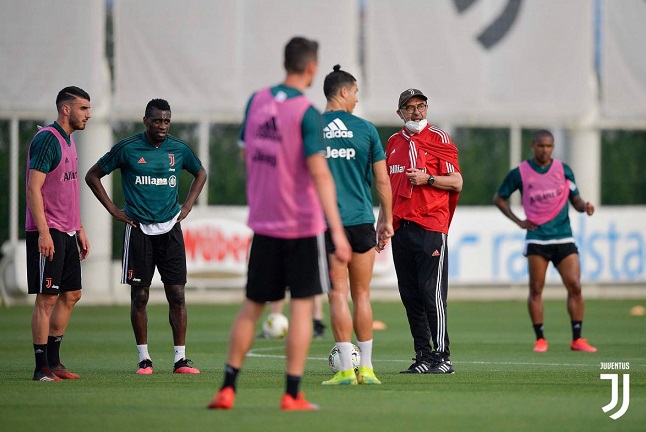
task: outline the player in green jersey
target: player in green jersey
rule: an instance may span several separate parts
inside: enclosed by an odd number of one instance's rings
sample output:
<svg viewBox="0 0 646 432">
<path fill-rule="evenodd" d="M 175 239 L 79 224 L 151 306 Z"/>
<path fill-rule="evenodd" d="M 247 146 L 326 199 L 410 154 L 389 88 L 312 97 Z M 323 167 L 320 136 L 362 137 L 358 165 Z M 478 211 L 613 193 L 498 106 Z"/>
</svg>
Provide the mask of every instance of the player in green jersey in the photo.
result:
<svg viewBox="0 0 646 432">
<path fill-rule="evenodd" d="M 174 338 L 174 373 L 198 374 L 199 370 L 192 367 L 185 354 L 185 343 L 187 316 L 185 301 L 186 259 L 183 236 L 180 223 L 190 212 L 207 179 L 207 174 L 200 161 L 186 143 L 168 134 L 171 120 L 171 111 L 169 103 L 162 99 L 153 99 L 148 103 L 143 120 L 145 131 L 120 141 L 87 172 L 86 181 L 98 199 L 114 218 L 125 223 L 122 278 L 121 282 L 131 285 L 131 320 L 139 353 L 138 374 L 152 374 L 153 366 L 147 343 L 147 306 L 151 281 L 156 267 L 161 276 L 169 306 L 169 318 Z M 117 169 L 121 170 L 122 186 L 126 203 L 124 209 L 119 209 L 108 196 L 101 182 L 101 178 Z M 185 170 L 195 176 L 183 206 L 177 202 L 180 171 Z"/>
<path fill-rule="evenodd" d="M 25 225 L 28 292 L 36 295 L 31 321 L 32 337 L 36 366 L 33 376 L 33 380 L 47 382 L 63 379 L 78 379 L 79 375 L 66 369 L 60 361 L 60 346 L 74 307 L 80 299 L 82 287 L 80 261 L 86 258 L 90 251 L 90 244 L 81 223 L 80 215 L 77 152 L 72 133 L 78 130 L 84 130 L 91 116 L 90 96 L 78 86 L 68 86 L 59 92 L 56 99 L 58 116 L 55 122 L 39 131 L 29 145 L 26 179 L 26 218 Z"/>
<path fill-rule="evenodd" d="M 567 291 L 567 306 L 571 321 L 572 332 L 571 351 L 594 352 L 598 350 L 581 337 L 584 305 L 581 289 L 579 256 L 570 225 L 568 201 L 579 212 L 591 216 L 594 212 L 594 206 L 582 199 L 576 185 L 574 175 L 569 166 L 551 157 L 554 147 L 554 138 L 551 132 L 544 130 L 535 132 L 531 145 L 533 157 L 509 172 L 494 197 L 493 201 L 503 214 L 521 228 L 526 230 L 526 243 L 524 255 L 528 257 L 529 284 L 528 308 L 536 336 L 534 352 L 546 352 L 549 348 L 543 332 L 543 307 L 542 296 L 547 268 L 551 261 L 560 274 Z M 508 198 L 516 190 L 521 191 L 526 219 L 522 220 L 515 215 L 508 202 Z"/>
<path fill-rule="evenodd" d="M 393 235 L 392 218 L 392 198 L 384 151 L 376 129 L 371 123 L 352 114 L 357 102 L 358 85 L 355 78 L 335 65 L 332 72 L 325 77 L 324 92 L 327 99 L 326 111 L 323 115 L 324 124 L 323 133 L 328 163 L 335 181 L 340 215 L 353 252 L 351 262 L 341 262 L 332 255 L 334 248 L 329 238 L 327 242 L 332 282 L 332 289 L 328 294 L 330 309 L 331 325 L 340 356 L 340 370 L 330 380 L 324 381 L 323 385 L 368 384 L 380 384 L 372 366 L 373 316 L 370 301 L 370 287 L 377 243 L 377 237 L 371 192 L 371 184 L 374 179 L 385 223 L 380 226 L 380 237 L 387 238 Z M 352 332 L 354 328 L 361 354 L 357 378 L 352 366 Z M 351 315 L 348 303 L 348 287 L 353 301 L 353 310 Z"/>
</svg>

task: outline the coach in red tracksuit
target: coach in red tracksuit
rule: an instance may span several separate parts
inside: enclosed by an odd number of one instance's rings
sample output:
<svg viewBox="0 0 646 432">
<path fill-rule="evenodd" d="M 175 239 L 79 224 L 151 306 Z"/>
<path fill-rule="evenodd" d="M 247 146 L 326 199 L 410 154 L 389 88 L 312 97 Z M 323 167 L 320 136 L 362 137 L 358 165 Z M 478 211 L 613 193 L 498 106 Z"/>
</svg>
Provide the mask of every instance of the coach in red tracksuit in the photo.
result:
<svg viewBox="0 0 646 432">
<path fill-rule="evenodd" d="M 447 236 L 463 182 L 458 163 L 458 152 L 448 133 L 427 123 L 427 97 L 418 89 L 408 89 L 400 94 L 397 113 L 406 125 L 388 140 L 386 154 L 393 198 L 393 225 L 395 232 L 391 242 L 400 296 L 406 310 L 415 350 L 415 363 L 401 373 L 426 373 L 441 374 L 454 372 L 450 358 L 449 339 L 447 327 L 446 306 L 448 287 L 448 257 Z M 386 240 L 380 238 L 380 245 Z"/>
</svg>

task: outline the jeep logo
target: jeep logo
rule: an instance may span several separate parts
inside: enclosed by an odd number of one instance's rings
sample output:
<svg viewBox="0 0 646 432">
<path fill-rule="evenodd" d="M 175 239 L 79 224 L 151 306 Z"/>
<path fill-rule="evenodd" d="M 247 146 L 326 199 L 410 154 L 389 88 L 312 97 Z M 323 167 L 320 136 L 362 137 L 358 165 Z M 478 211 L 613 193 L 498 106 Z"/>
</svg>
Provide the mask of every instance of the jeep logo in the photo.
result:
<svg viewBox="0 0 646 432">
<path fill-rule="evenodd" d="M 346 148 L 334 149 L 327 145 L 326 150 L 327 148 L 326 154 L 326 158 L 332 158 L 334 159 L 339 158 L 349 160 L 355 158 L 356 152 L 355 148 Z"/>
</svg>

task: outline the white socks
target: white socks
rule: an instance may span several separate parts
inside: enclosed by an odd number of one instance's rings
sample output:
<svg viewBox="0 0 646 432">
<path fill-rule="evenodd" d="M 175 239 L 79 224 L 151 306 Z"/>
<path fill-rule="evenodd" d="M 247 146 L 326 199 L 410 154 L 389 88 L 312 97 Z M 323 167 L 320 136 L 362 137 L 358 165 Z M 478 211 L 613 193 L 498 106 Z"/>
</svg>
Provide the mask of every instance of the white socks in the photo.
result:
<svg viewBox="0 0 646 432">
<path fill-rule="evenodd" d="M 340 371 L 344 371 L 349 369 L 353 369 L 351 354 L 352 355 L 352 342 L 337 342 L 336 345 L 339 351 L 339 360 L 340 364 L 339 367 Z"/>
<path fill-rule="evenodd" d="M 139 362 L 148 359 L 148 360 L 152 360 L 149 354 L 148 349 L 148 345 L 146 344 L 142 344 L 144 345 L 137 345 L 137 349 L 139 354 Z"/>
<path fill-rule="evenodd" d="M 185 346 L 174 346 L 174 363 L 185 358 Z"/>
<path fill-rule="evenodd" d="M 357 340 L 357 345 L 360 349 L 360 366 L 366 366 L 372 368 L 372 363 L 371 359 L 372 353 L 373 339 L 361 342 Z"/>
<path fill-rule="evenodd" d="M 148 351 L 148 344 L 143 344 L 141 345 L 137 345 L 137 349 L 139 354 L 139 362 L 148 359 L 152 361 L 151 357 Z M 185 358 L 185 346 L 174 346 L 174 363 Z"/>
</svg>

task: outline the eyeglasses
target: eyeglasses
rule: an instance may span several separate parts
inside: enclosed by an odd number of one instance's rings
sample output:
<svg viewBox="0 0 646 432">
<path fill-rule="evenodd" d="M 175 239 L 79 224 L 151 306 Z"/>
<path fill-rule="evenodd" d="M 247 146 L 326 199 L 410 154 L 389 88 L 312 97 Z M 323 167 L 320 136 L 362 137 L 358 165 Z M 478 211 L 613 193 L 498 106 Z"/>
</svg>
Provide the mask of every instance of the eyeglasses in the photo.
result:
<svg viewBox="0 0 646 432">
<path fill-rule="evenodd" d="M 413 105 L 407 105 L 400 108 L 404 110 L 409 114 L 413 114 L 417 109 L 420 112 L 424 112 L 427 108 L 427 104 L 425 103 L 419 103 L 421 104 Z"/>
</svg>

